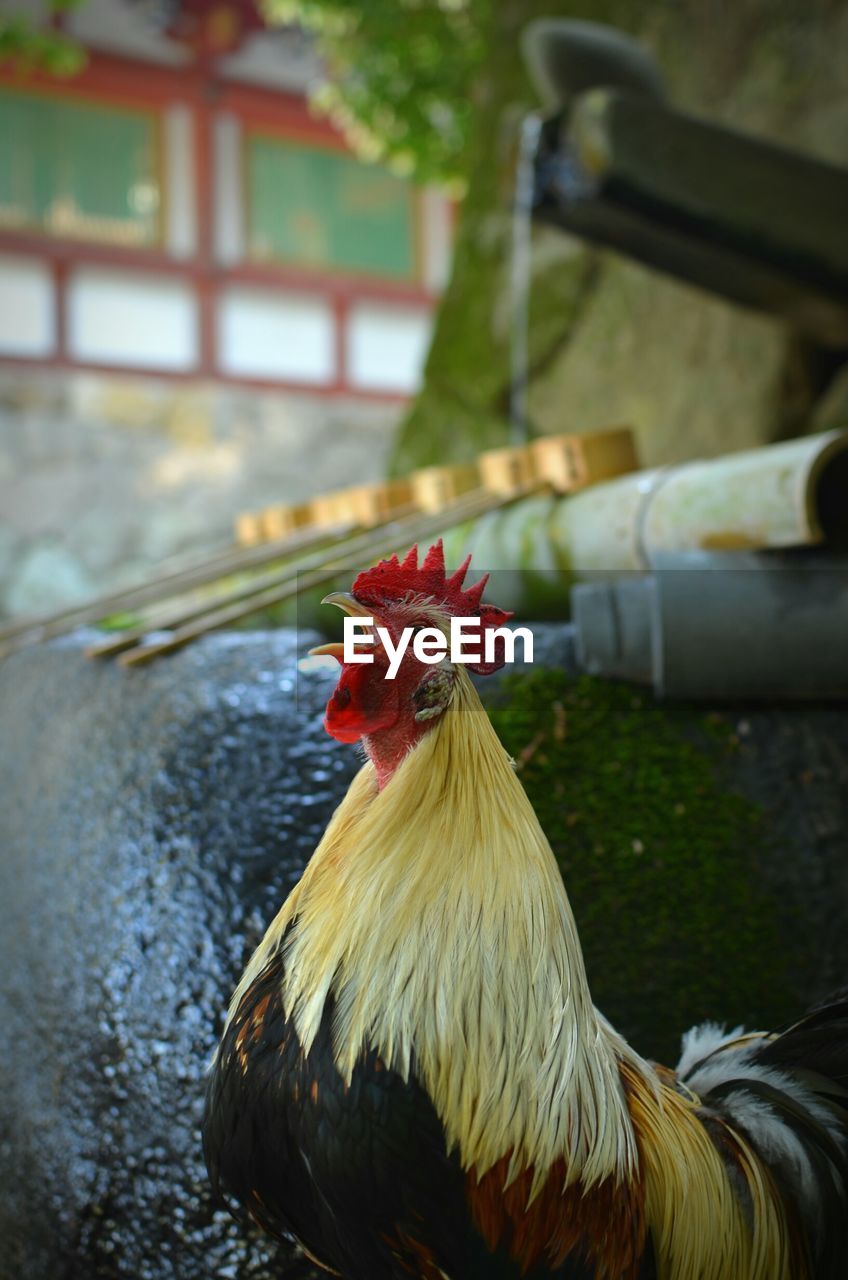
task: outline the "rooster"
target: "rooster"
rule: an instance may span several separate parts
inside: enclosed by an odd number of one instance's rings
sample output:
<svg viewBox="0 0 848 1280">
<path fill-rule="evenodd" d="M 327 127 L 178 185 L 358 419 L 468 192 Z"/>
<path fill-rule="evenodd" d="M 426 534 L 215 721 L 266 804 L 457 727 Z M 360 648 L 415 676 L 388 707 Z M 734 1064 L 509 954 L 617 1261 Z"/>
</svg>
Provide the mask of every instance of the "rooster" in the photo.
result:
<svg viewBox="0 0 848 1280">
<path fill-rule="evenodd" d="M 325 728 L 343 743 L 361 742 L 367 757 L 295 889 L 268 930 L 235 991 L 209 1078 L 204 1130 L 206 1160 L 216 1192 L 276 1237 L 294 1237 L 314 1263 L 350 1280 L 845 1280 L 848 1262 L 848 999 L 834 999 L 780 1034 L 731 1032 L 709 1024 L 687 1033 L 676 1072 L 641 1059 L 592 1004 L 574 919 L 553 853 L 463 665 L 421 663 L 409 647 L 393 682 L 378 648 L 370 664 L 344 661 L 343 645 L 319 648 L 339 659 L 342 673 L 326 708 Z M 440 542 L 418 564 L 417 549 L 359 574 L 350 594 L 327 597 L 352 615 L 370 616 L 397 641 L 404 628 L 448 627 L 451 616 L 479 617 L 479 637 L 511 616 L 481 600 L 485 579 L 465 589 L 467 563 L 448 577 Z"/>
</svg>

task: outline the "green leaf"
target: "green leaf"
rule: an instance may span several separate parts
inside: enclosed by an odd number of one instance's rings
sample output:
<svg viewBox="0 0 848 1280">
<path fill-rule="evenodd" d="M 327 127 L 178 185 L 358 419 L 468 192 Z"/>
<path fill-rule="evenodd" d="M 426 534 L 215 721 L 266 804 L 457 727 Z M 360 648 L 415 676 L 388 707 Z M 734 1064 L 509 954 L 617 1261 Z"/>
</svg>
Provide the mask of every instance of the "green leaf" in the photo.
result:
<svg viewBox="0 0 848 1280">
<path fill-rule="evenodd" d="M 10 63 L 19 72 L 24 74 L 40 71 L 60 77 L 68 77 L 77 74 L 85 64 L 87 56 L 83 47 L 61 33 L 51 29 L 39 30 L 27 19 L 21 16 L 0 20 L 0 62 Z"/>
<path fill-rule="evenodd" d="M 315 95 L 314 106 L 333 120 L 363 160 L 377 160 L 399 174 L 412 174 L 420 181 L 460 182 L 467 175 L 470 116 L 469 90 L 484 54 L 488 0 L 361 0 L 265 0 L 264 11 L 269 22 L 298 22 L 314 34 L 333 86 L 322 85 Z"/>
</svg>

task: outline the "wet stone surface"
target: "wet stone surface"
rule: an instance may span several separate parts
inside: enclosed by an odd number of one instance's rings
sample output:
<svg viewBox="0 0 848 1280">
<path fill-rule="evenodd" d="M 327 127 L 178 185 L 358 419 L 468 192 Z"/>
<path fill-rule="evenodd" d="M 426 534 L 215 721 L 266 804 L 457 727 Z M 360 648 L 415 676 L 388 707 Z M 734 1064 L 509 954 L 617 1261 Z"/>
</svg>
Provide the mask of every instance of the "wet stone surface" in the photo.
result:
<svg viewBox="0 0 848 1280">
<path fill-rule="evenodd" d="M 320 723 L 332 676 L 296 676 L 294 638 L 281 632 L 270 636 L 216 637 L 143 673 L 87 662 L 77 641 L 22 654 L 0 665 L 2 856 L 0 863 L 0 1053 L 5 1081 L 0 1100 L 0 1279 L 5 1280 L 85 1280 L 95 1277 L 262 1279 L 291 1273 L 292 1255 L 245 1231 L 211 1201 L 198 1139 L 204 1075 L 234 980 L 306 861 L 357 765 L 356 754 L 330 741 Z"/>
<path fill-rule="evenodd" d="M 0 1057 L 0 1280 L 268 1280 L 313 1274 L 292 1250 L 266 1242 L 212 1203 L 198 1137 L 204 1074 L 234 984 L 249 954 L 297 878 L 359 763 L 355 750 L 330 741 L 320 724 L 333 673 L 296 674 L 310 637 L 283 632 L 209 637 L 182 653 L 134 673 L 85 660 L 79 637 L 17 655 L 0 664 Z M 842 708 L 735 710 L 727 723 L 736 741 L 730 783 L 761 805 L 777 850 L 765 873 L 779 897 L 799 900 L 817 956 L 801 983 L 811 998 L 845 979 L 848 888 L 845 867 L 848 791 L 848 721 Z M 537 627 L 536 662 L 569 667 L 569 649 L 560 628 Z"/>
</svg>

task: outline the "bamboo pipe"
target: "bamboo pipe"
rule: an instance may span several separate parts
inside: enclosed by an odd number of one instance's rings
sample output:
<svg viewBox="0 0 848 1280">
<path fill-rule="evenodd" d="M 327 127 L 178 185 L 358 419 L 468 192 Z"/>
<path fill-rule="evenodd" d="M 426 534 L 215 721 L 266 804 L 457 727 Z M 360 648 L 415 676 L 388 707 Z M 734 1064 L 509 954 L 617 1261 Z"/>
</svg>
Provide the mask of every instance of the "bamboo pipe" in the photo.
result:
<svg viewBox="0 0 848 1280">
<path fill-rule="evenodd" d="M 493 491 L 480 486 L 477 468 L 442 468 L 440 502 L 433 493 L 423 512 L 409 500 L 416 498 L 414 483 L 407 479 L 341 490 L 315 499 L 308 505 L 317 527 L 324 528 L 330 519 L 356 518 L 360 524 L 376 531 L 387 526 L 391 518 L 397 539 L 419 536 L 400 523 L 405 520 L 415 522 L 428 515 L 437 517 L 440 529 L 451 523 L 471 519 L 483 512 L 502 506 L 504 496 L 521 496 L 513 493 L 504 494 L 500 485 L 494 485 L 495 503 L 486 498 Z M 327 563 L 328 547 L 324 555 L 292 565 L 292 572 L 266 574 L 215 600 L 178 601 L 175 607 L 159 612 L 139 625 L 90 646 L 86 653 L 91 657 L 106 657 L 151 648 L 140 643 L 154 630 L 176 628 L 181 634 L 189 628 L 193 632 L 184 642 L 208 629 L 205 621 L 226 611 L 226 621 L 236 621 L 286 599 L 295 592 L 288 592 L 285 585 L 315 565 Z M 259 523 L 267 530 L 271 513 L 281 521 L 292 507 L 266 510 Z M 371 534 L 363 534 L 358 544 L 367 555 Z M 461 493 L 450 501 L 447 496 L 457 478 Z M 142 660 L 126 656 L 120 660 L 127 666 Z M 163 641 L 163 652 L 171 651 L 170 641 Z M 471 474 L 477 479 L 477 487 L 470 489 Z M 463 473 L 460 478 L 452 474 L 460 469 Z M 246 553 L 237 553 L 239 564 Z"/>
<path fill-rule="evenodd" d="M 571 434 L 542 437 L 528 446 L 501 448 L 483 452 L 476 462 L 421 469 L 399 479 L 354 486 L 321 494 L 300 505 L 277 505 L 260 512 L 244 512 L 236 520 L 236 538 L 240 545 L 251 545 L 296 527 L 353 523 L 368 528 L 417 509 L 434 514 L 468 492 L 481 488 L 504 496 L 549 485 L 558 493 L 572 492 L 615 475 L 638 469 L 638 461 L 633 435 L 629 428 L 615 427 L 580 435 Z"/>
<path fill-rule="evenodd" d="M 42 617 L 23 619 L 0 630 L 0 658 L 20 648 L 65 634 L 79 626 L 95 623 L 112 613 L 133 610 L 189 591 L 231 574 L 256 568 L 266 563 L 296 554 L 331 540 L 335 536 L 346 536 L 353 527 L 349 525 L 339 525 L 332 529 L 304 529 L 272 543 L 265 542 L 250 548 L 232 548 L 210 559 L 200 560 L 145 583 L 138 584 L 104 595 L 82 605 Z"/>
<path fill-rule="evenodd" d="M 667 551 L 764 549 L 814 544 L 848 531 L 848 431 L 833 431 L 717 458 L 623 476 L 574 495 L 551 513 L 550 533 L 577 574 L 650 569 L 657 554 Z"/>
<path fill-rule="evenodd" d="M 188 602 L 179 599 L 174 606 L 158 613 L 138 626 L 118 633 L 88 647 L 85 654 L 90 657 L 108 657 L 121 653 L 142 640 L 153 631 L 180 627 L 226 607 L 252 599 L 283 583 L 296 580 L 299 574 L 326 564 L 339 548 L 360 549 L 366 554 L 376 531 L 338 541 L 304 558 L 297 558 L 283 568 L 264 574 L 225 593 L 224 597 Z M 242 616 L 251 612 L 248 607 Z M 265 606 L 257 605 L 256 611 Z"/>
<path fill-rule="evenodd" d="M 257 596 L 279 584 L 279 575 L 273 571 L 214 598 L 196 599 L 198 590 L 280 559 L 289 559 L 311 547 L 325 544 L 360 527 L 374 528 L 419 512 L 436 514 L 449 507 L 454 520 L 470 519 L 452 508 L 461 498 L 485 491 L 503 497 L 523 496 L 548 486 L 561 493 L 594 483 L 610 474 L 631 469 L 637 464 L 632 437 L 627 429 L 617 428 L 580 436 L 546 437 L 529 447 L 487 451 L 476 464 L 427 469 L 397 481 L 353 487 L 294 506 L 279 506 L 239 516 L 236 527 L 238 546 L 208 560 L 189 563 L 152 581 L 118 591 L 60 613 L 15 623 L 0 632 L 0 657 L 23 646 L 56 636 L 120 610 L 137 610 L 153 604 L 154 610 L 139 624 L 90 648 L 94 657 L 125 651 L 154 629 L 184 625 L 217 610 Z"/>
<path fill-rule="evenodd" d="M 164 639 L 130 649 L 118 658 L 122 666 L 135 666 L 176 650 L 205 634 L 236 622 L 251 614 L 281 603 L 297 594 L 330 580 L 341 570 L 360 567 L 364 556 L 371 560 L 395 551 L 400 540 L 419 541 L 440 532 L 456 522 L 472 519 L 515 500 L 478 492 L 435 516 L 409 518 L 399 521 L 393 526 L 385 526 L 364 538 L 352 539 L 329 557 L 323 556 L 320 564 L 314 564 L 315 556 L 283 576 L 276 585 L 258 593 L 252 593 L 247 600 L 237 599 L 218 608 L 207 611 L 203 617 L 182 627 Z"/>
</svg>

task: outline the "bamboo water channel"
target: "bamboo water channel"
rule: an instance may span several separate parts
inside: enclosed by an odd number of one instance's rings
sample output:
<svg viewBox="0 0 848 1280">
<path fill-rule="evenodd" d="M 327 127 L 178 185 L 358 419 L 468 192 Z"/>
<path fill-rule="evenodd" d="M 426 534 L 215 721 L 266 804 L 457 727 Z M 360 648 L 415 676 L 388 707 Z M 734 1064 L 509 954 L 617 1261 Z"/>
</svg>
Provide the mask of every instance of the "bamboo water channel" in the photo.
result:
<svg viewBox="0 0 848 1280">
<path fill-rule="evenodd" d="M 88 647 L 91 658 L 117 657 L 124 666 L 136 666 L 178 649 L 210 631 L 235 624 L 327 582 L 340 571 L 363 567 L 384 555 L 511 505 L 532 493 L 547 488 L 563 491 L 633 468 L 637 462 L 630 432 L 618 429 L 584 438 L 565 436 L 543 441 L 541 449 L 503 449 L 484 454 L 476 464 L 426 469 L 403 481 L 361 486 L 319 496 L 308 503 L 243 514 L 236 523 L 237 546 L 215 556 L 172 569 L 153 579 L 51 615 L 20 620 L 0 629 L 0 657 L 86 626 L 107 623 L 116 616 L 140 612 L 141 616 Z"/>
<path fill-rule="evenodd" d="M 91 658 L 114 658 L 131 668 L 176 650 L 211 631 L 236 624 L 330 581 L 339 572 L 359 569 L 391 553 L 458 528 L 472 532 L 511 508 L 510 522 L 518 521 L 544 498 L 544 534 L 573 577 L 649 570 L 662 552 L 697 549 L 727 552 L 824 544 L 844 545 L 848 538 L 848 431 L 834 431 L 719 458 L 640 472 L 633 436 L 628 429 L 617 428 L 595 433 L 542 438 L 529 445 L 488 451 L 475 464 L 425 469 L 401 481 L 356 487 L 320 496 L 307 503 L 242 514 L 236 523 L 237 545 L 208 559 L 172 566 L 156 578 L 49 616 L 17 621 L 0 630 L 0 657 L 86 626 L 106 623 L 112 632 L 88 646 Z M 519 537 L 503 544 L 499 562 L 484 567 L 522 569 Z"/>
</svg>

